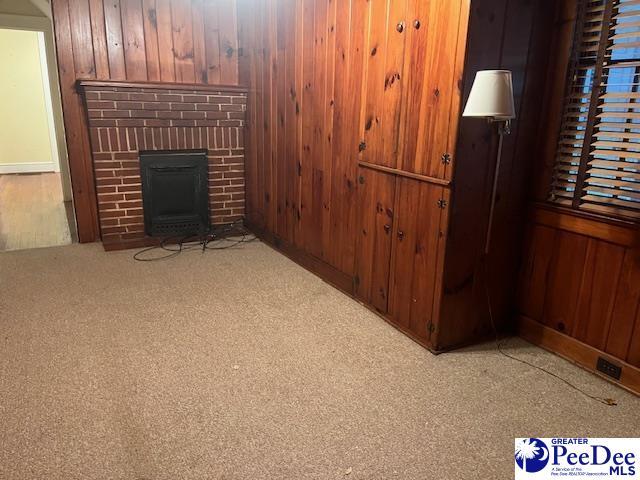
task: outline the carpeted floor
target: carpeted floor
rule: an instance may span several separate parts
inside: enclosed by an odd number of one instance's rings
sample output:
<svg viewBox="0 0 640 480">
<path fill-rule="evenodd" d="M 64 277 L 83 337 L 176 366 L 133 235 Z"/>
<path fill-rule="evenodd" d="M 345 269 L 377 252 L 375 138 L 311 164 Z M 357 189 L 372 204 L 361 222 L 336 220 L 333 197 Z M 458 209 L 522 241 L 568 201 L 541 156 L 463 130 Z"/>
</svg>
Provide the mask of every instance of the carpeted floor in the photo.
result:
<svg viewBox="0 0 640 480">
<path fill-rule="evenodd" d="M 501 479 L 513 477 L 513 439 L 517 436 L 636 436 L 640 430 L 640 400 L 560 359 L 514 338 L 509 351 L 552 369 L 592 392 L 619 400 L 617 408 L 593 402 L 551 377 L 501 356 L 489 344 L 435 357 L 355 302 L 264 245 L 255 242 L 236 250 L 188 253 L 164 262 L 134 263 L 131 252 L 105 253 L 98 244 L 0 253 L 0 479 L 129 479 L 134 480 L 223 479 Z"/>
</svg>

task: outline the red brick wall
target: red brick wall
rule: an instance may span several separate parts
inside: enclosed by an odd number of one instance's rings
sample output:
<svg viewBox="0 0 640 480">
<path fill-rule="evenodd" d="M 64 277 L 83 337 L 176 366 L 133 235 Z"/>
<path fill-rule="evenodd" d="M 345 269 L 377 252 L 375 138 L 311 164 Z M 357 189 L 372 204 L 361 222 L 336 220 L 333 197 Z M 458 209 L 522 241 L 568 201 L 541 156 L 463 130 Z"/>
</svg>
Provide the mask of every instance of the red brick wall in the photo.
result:
<svg viewBox="0 0 640 480">
<path fill-rule="evenodd" d="M 207 149 L 209 162 L 209 193 L 212 224 L 224 224 L 243 218 L 245 200 L 243 130 L 246 106 L 246 94 L 235 90 L 202 90 L 195 86 L 194 90 L 120 86 L 85 85 L 83 89 L 88 118 L 96 183 L 100 224 L 103 243 L 108 249 L 141 244 L 145 240 L 140 171 L 138 154 L 140 150 L 166 150 Z"/>
</svg>

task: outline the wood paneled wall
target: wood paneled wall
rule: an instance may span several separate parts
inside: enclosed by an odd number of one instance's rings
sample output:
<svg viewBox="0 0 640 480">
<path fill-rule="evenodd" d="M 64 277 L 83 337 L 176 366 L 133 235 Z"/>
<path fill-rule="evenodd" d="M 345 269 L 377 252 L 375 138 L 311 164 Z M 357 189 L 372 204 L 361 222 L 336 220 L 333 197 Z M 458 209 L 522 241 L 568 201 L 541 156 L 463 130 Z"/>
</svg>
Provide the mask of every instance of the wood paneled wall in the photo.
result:
<svg viewBox="0 0 640 480">
<path fill-rule="evenodd" d="M 512 70 L 516 111 L 511 134 L 505 137 L 499 178 L 490 252 L 483 258 L 497 150 L 497 131 L 481 119 L 463 118 L 460 124 L 455 165 L 453 195 L 451 207 L 441 315 L 453 326 L 440 334 L 439 341 L 446 345 L 463 344 L 475 339 L 492 335 L 487 302 L 487 288 L 496 323 L 500 330 L 513 330 L 517 280 L 522 253 L 529 183 L 539 140 L 537 128 L 541 118 L 540 98 L 544 95 L 548 62 L 554 58 L 549 55 L 552 33 L 558 19 L 558 8 L 561 3 L 553 0 L 477 0 L 472 2 L 464 77 L 464 100 L 468 97 L 476 72 L 483 69 L 501 68 Z"/>
<path fill-rule="evenodd" d="M 640 393 L 640 229 L 638 225 L 570 210 L 546 203 L 555 158 L 564 100 L 566 79 L 577 13 L 576 0 L 568 0 L 558 4 L 556 20 L 548 34 L 546 80 L 543 94 L 539 97 L 545 99 L 539 124 L 533 127 L 538 141 L 530 147 L 533 154 L 530 179 L 532 205 L 529 209 L 516 306 L 516 312 L 520 319 L 520 333 L 528 340 L 554 351 L 595 372 L 598 357 L 603 357 L 622 367 L 621 384 Z"/>
<path fill-rule="evenodd" d="M 240 39 L 244 53 L 240 70 L 242 82 L 250 86 L 248 109 L 247 214 L 250 222 L 333 267 L 344 275 L 353 277 L 358 223 L 356 219 L 358 163 L 364 162 L 445 180 L 450 177 L 450 165 L 442 162 L 442 155 L 454 149 L 460 100 L 459 85 L 466 34 L 467 2 L 334 0 L 265 0 L 257 2 L 241 0 L 239 16 Z"/>
<path fill-rule="evenodd" d="M 312 0 L 251 1 L 241 0 L 239 4 L 240 38 L 244 52 L 241 81 L 249 85 L 247 161 L 247 217 L 251 224 L 264 229 L 300 249 L 329 263 L 341 272 L 352 274 L 355 244 L 356 172 L 360 138 L 359 125 L 369 3 L 365 0 L 342 1 Z"/>
<path fill-rule="evenodd" d="M 60 80 L 75 207 L 80 241 L 87 242 L 99 239 L 96 196 L 85 114 L 74 84 L 79 79 L 86 79 L 198 84 L 238 84 L 237 14 L 235 0 L 52 0 Z"/>
<path fill-rule="evenodd" d="M 538 207 L 534 211 L 527 237 L 526 255 L 520 282 L 519 305 L 520 314 L 567 335 L 632 365 L 640 367 L 640 237 L 637 228 L 611 225 L 597 220 L 576 217 L 569 212 L 565 213 L 552 209 Z"/>
<path fill-rule="evenodd" d="M 446 349 L 476 340 L 491 331 L 484 289 L 485 277 L 482 260 L 497 139 L 485 121 L 469 119 L 458 124 L 461 100 L 467 96 L 477 70 L 497 68 L 513 69 L 518 113 L 513 133 L 506 141 L 496 214 L 490 290 L 498 323 L 507 327 L 512 319 L 525 218 L 527 174 L 531 164 L 548 58 L 549 33 L 556 19 L 554 0 L 477 0 L 470 2 L 333 0 L 239 1 L 239 38 L 245 54 L 240 65 L 240 80 L 251 88 L 248 106 L 247 213 L 249 222 L 263 230 L 286 251 L 307 254 L 314 269 L 324 264 L 326 276 L 339 285 L 355 284 L 347 289 L 433 349 Z M 398 178 L 406 175 L 442 188 L 414 188 Z M 394 236 L 408 224 L 411 228 L 429 223 L 429 229 L 405 234 L 403 244 Z M 430 304 L 418 312 L 402 303 L 419 301 Z M 444 200 L 443 216 L 432 213 L 437 200 Z M 429 259 L 420 258 L 421 248 L 431 248 Z M 358 209 L 364 203 L 379 207 L 365 212 Z M 452 162 L 443 161 L 443 154 L 451 153 Z M 466 62 L 458 57 L 467 48 Z M 414 257 L 405 253 L 414 246 Z M 380 171 L 397 177 L 388 179 Z M 413 190 L 413 198 L 402 196 Z"/>
</svg>

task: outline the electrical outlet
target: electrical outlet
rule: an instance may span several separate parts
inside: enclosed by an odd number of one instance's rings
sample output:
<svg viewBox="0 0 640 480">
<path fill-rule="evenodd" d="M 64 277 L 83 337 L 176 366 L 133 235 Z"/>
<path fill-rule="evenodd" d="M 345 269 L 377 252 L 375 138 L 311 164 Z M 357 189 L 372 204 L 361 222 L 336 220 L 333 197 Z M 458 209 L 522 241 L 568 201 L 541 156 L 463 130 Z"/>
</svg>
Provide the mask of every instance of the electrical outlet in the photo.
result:
<svg viewBox="0 0 640 480">
<path fill-rule="evenodd" d="M 610 377 L 620 381 L 622 371 L 622 367 L 612 363 L 602 357 L 598 357 L 596 368 L 599 371 Z"/>
</svg>

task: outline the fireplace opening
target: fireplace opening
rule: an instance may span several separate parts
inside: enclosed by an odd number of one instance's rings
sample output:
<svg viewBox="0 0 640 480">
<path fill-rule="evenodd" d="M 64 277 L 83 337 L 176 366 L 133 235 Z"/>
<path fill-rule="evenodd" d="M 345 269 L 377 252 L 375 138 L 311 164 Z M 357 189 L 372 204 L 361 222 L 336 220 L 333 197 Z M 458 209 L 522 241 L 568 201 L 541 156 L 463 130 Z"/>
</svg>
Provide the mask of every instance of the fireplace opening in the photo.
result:
<svg viewBox="0 0 640 480">
<path fill-rule="evenodd" d="M 140 163 L 144 214 L 145 232 L 148 236 L 164 237 L 178 235 L 204 235 L 210 230 L 208 191 L 208 163 L 206 150 L 140 151 Z"/>
</svg>

